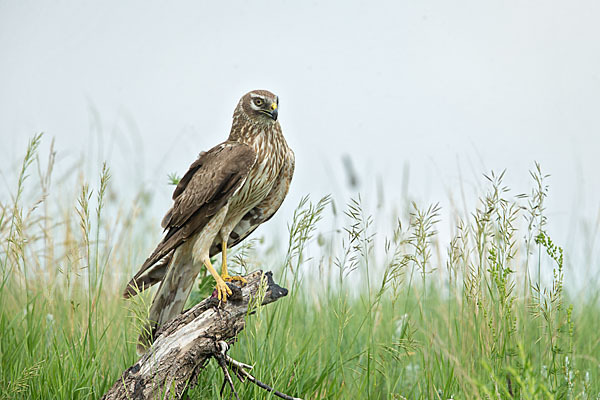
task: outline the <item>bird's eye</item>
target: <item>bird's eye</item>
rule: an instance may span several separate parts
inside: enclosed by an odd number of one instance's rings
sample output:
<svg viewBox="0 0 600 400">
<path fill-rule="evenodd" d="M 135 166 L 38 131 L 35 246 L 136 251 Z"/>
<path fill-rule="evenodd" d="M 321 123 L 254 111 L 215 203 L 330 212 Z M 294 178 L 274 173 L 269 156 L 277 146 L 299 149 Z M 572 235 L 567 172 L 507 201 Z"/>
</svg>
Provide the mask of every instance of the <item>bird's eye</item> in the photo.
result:
<svg viewBox="0 0 600 400">
<path fill-rule="evenodd" d="M 254 101 L 255 105 L 260 106 L 262 106 L 264 102 L 263 100 L 259 98 L 255 98 Z"/>
</svg>

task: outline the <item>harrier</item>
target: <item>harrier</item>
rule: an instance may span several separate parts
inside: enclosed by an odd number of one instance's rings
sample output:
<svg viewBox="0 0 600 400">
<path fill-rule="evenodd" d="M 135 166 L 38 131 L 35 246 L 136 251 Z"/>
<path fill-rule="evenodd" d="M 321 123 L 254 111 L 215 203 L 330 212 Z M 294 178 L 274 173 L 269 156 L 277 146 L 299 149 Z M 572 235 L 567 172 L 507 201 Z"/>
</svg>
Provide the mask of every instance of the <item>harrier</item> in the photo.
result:
<svg viewBox="0 0 600 400">
<path fill-rule="evenodd" d="M 123 295 L 127 298 L 159 282 L 160 286 L 151 305 L 149 319 L 149 332 L 181 313 L 198 274 L 204 265 L 215 279 L 217 298 L 225 302 L 232 292 L 225 282 L 244 281 L 242 277 L 229 275 L 227 267 L 227 249 L 237 245 L 263 223 L 270 219 L 279 208 L 287 194 L 294 170 L 294 154 L 287 144 L 278 121 L 279 99 L 269 91 L 255 90 L 244 95 L 235 109 L 230 134 L 226 141 L 201 154 L 179 182 L 173 194 L 174 203 L 163 219 L 164 237 L 129 283 Z M 211 257 L 222 252 L 222 268 L 220 276 L 211 263 Z M 151 340 L 146 334 L 140 338 L 141 350 L 149 345 Z"/>
</svg>

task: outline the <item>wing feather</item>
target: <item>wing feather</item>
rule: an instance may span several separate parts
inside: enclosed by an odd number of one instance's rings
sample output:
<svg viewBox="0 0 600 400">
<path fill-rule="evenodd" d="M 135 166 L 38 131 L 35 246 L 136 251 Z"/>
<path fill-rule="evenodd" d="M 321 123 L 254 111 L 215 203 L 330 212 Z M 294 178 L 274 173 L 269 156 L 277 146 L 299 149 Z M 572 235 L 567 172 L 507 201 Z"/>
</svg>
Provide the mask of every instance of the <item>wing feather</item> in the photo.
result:
<svg viewBox="0 0 600 400">
<path fill-rule="evenodd" d="M 193 235 L 202 229 L 242 186 L 257 158 L 255 151 L 248 145 L 237 142 L 225 142 L 200 155 L 192 164 L 177 186 L 173 194 L 174 203 L 163 219 L 162 225 L 166 232 L 165 236 L 128 285 L 124 293 L 125 298 L 131 296 L 134 287 L 142 290 L 148 286 L 141 287 L 138 283 L 145 284 L 150 282 L 146 275 L 151 275 L 153 270 L 147 271 L 160 261 L 159 268 L 164 264 L 164 258 L 170 259 L 172 251 Z M 152 280 L 150 285 L 159 282 Z"/>
</svg>

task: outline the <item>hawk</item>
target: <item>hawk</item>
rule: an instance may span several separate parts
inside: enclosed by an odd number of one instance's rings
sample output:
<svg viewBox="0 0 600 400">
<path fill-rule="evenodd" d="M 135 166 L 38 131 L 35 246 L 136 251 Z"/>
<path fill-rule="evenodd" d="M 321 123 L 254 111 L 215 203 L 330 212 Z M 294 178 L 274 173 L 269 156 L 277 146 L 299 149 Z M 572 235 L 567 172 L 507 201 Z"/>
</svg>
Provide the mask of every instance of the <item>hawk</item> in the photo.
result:
<svg viewBox="0 0 600 400">
<path fill-rule="evenodd" d="M 204 265 L 216 280 L 216 294 L 219 300 L 225 301 L 232 292 L 226 283 L 236 280 L 245 283 L 243 278 L 229 275 L 227 267 L 227 249 L 237 245 L 263 223 L 270 219 L 279 208 L 287 194 L 294 170 L 295 161 L 294 154 L 287 144 L 278 121 L 279 98 L 267 90 L 256 90 L 243 95 L 235 109 L 231 130 L 227 140 L 200 155 L 191 165 L 176 187 L 173 196 L 174 203 L 163 219 L 164 237 L 127 286 L 123 297 L 128 298 L 153 285 L 160 282 L 160 286 L 151 305 L 147 332 L 140 337 L 139 349 L 143 351 L 151 342 L 150 334 L 158 327 L 181 313 L 198 274 Z M 222 256 L 222 268 L 220 276 L 209 259 L 220 252 Z"/>
</svg>

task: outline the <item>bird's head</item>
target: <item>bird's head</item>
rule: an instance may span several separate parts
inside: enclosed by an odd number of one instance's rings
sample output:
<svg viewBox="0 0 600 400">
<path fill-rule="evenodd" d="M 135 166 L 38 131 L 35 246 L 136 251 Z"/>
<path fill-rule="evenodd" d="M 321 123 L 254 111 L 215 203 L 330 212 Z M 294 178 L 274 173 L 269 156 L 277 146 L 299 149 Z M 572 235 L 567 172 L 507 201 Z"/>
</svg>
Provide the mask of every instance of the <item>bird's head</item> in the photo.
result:
<svg viewBox="0 0 600 400">
<path fill-rule="evenodd" d="M 278 116 L 279 101 L 277 96 L 270 92 L 265 90 L 255 90 L 246 94 L 241 98 L 239 106 L 244 113 L 252 120 L 261 123 L 275 123 Z"/>
</svg>

